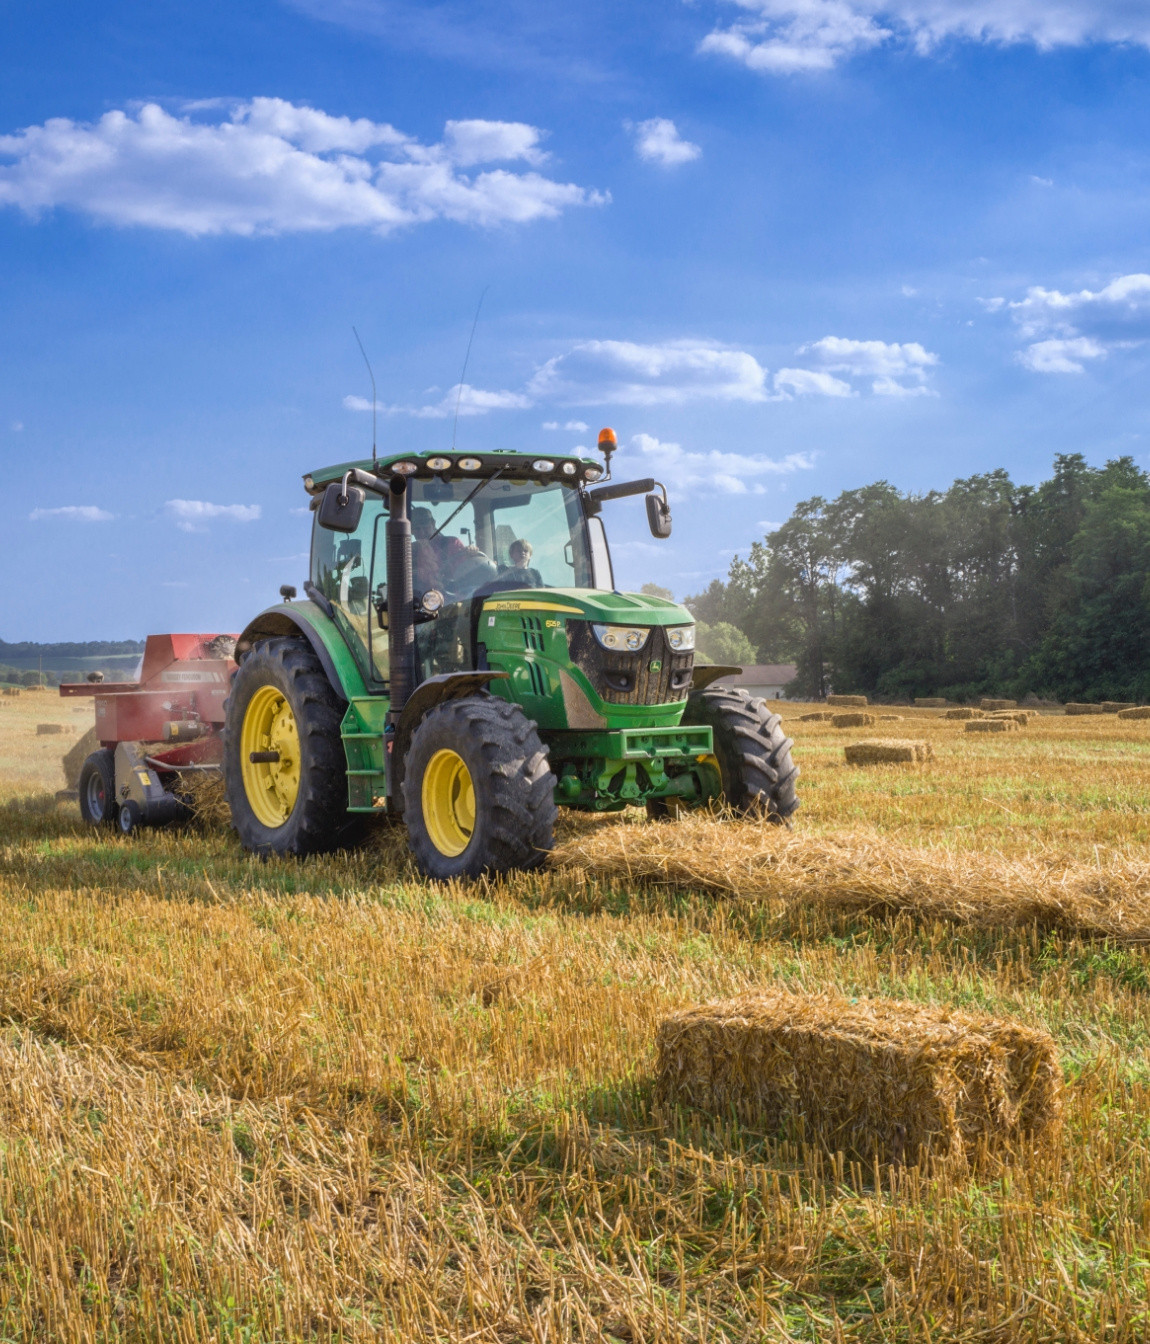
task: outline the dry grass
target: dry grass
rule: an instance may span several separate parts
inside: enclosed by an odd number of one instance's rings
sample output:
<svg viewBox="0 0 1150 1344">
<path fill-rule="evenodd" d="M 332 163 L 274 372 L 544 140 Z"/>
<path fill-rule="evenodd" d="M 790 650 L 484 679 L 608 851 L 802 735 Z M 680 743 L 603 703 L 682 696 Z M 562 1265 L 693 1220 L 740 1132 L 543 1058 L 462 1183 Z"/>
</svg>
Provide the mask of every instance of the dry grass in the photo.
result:
<svg viewBox="0 0 1150 1344">
<path fill-rule="evenodd" d="M 795 722 L 813 706 L 787 706 L 804 802 L 793 831 L 693 817 L 674 824 L 564 817 L 553 869 L 468 889 L 419 882 L 407 864 L 402 832 L 383 827 L 363 852 L 304 862 L 250 859 L 218 824 L 121 839 L 83 829 L 72 806 L 56 805 L 62 741 L 36 738 L 35 721 L 89 722 L 41 694 L 8 702 L 0 731 L 0 840 L 0 1340 L 39 1341 L 524 1341 L 850 1341 L 1136 1344 L 1150 1333 L 1150 1027 L 1150 863 L 1150 737 L 1143 722 L 1041 715 L 1023 733 L 974 737 L 930 710 L 901 709 L 935 756 L 917 767 L 849 768 L 832 724 Z M 679 1008 L 765 989 L 883 999 L 1011 1019 L 1053 1037 L 1063 1060 L 1065 1142 L 1044 1161 L 975 1173 L 868 1167 L 742 1120 L 658 1111 L 654 1095 L 657 1024 Z"/>
</svg>

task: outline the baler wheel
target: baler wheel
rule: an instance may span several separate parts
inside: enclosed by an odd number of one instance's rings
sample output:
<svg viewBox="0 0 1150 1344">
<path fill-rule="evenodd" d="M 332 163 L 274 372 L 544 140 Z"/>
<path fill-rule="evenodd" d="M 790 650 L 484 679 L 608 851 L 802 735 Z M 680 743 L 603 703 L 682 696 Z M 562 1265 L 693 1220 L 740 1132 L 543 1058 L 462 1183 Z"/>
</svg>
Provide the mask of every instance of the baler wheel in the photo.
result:
<svg viewBox="0 0 1150 1344">
<path fill-rule="evenodd" d="M 792 741 L 785 736 L 780 716 L 767 708 L 767 703 L 738 688 L 714 686 L 690 694 L 681 723 L 685 725 L 712 727 L 714 755 L 710 760 L 718 769 L 722 784 L 721 801 L 739 815 L 764 819 L 776 824 L 784 824 L 800 805 L 794 788 L 800 771 L 791 758 Z M 674 814 L 663 799 L 648 803 L 648 814 L 652 819 L 667 820 Z"/>
<path fill-rule="evenodd" d="M 112 750 L 102 749 L 88 756 L 82 765 L 78 783 L 79 804 L 82 819 L 90 825 L 110 827 L 116 825 L 118 810 L 116 802 L 114 756 Z"/>
<path fill-rule="evenodd" d="M 533 868 L 544 862 L 551 847 L 556 810 L 553 793 L 555 780 L 535 724 L 515 705 L 485 693 L 440 703 L 427 712 L 412 736 L 403 775 L 404 815 L 414 860 L 425 876 L 441 880 Z"/>
<path fill-rule="evenodd" d="M 244 847 L 257 853 L 287 853 L 298 855 L 329 851 L 351 842 L 359 831 L 359 818 L 349 814 L 345 755 L 339 728 L 345 707 L 310 645 L 296 637 L 277 637 L 258 643 L 244 659 L 234 679 L 227 704 L 224 737 L 225 790 L 235 828 Z"/>
</svg>

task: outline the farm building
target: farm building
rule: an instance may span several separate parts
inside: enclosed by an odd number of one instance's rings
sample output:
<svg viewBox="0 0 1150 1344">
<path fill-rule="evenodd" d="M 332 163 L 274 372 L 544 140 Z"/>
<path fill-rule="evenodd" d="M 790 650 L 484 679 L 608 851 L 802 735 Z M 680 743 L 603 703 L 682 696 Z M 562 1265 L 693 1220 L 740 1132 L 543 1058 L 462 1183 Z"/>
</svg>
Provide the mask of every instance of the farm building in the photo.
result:
<svg viewBox="0 0 1150 1344">
<path fill-rule="evenodd" d="M 745 690 L 754 697 L 762 697 L 768 699 L 786 699 L 785 688 L 797 675 L 797 667 L 791 663 L 781 665 L 758 665 L 745 667 L 740 674 L 720 679 L 722 684 L 731 685 Z"/>
</svg>

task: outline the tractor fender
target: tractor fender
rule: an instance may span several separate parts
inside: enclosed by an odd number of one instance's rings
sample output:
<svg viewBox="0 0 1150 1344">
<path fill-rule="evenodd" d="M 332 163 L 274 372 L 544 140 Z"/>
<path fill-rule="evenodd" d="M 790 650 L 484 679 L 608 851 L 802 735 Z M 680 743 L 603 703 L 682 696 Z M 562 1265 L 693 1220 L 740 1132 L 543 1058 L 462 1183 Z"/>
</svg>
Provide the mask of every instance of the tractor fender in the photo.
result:
<svg viewBox="0 0 1150 1344">
<path fill-rule="evenodd" d="M 335 691 L 346 701 L 369 694 L 361 672 L 335 622 L 323 612 L 316 603 L 309 601 L 278 604 L 257 615 L 242 632 L 236 644 L 235 656 L 238 663 L 261 640 L 278 636 L 302 636 L 309 642 Z"/>
<path fill-rule="evenodd" d="M 487 688 L 491 681 L 508 678 L 508 673 L 500 671 L 465 671 L 433 676 L 420 683 L 409 698 L 401 713 L 390 752 L 389 799 L 392 809 L 402 813 L 402 788 L 405 762 L 412 737 L 420 722 L 431 709 L 440 703 L 470 695 Z"/>
<path fill-rule="evenodd" d="M 742 673 L 743 667 L 725 665 L 695 665 L 692 675 L 691 690 L 698 691 L 703 689 L 721 678 Z"/>
</svg>

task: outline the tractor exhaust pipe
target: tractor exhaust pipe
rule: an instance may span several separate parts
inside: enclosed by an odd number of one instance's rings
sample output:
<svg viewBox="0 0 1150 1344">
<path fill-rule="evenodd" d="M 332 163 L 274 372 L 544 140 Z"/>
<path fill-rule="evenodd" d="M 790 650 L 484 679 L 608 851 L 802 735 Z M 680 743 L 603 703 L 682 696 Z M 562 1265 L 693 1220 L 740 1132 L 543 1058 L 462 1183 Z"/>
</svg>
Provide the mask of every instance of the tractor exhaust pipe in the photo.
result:
<svg viewBox="0 0 1150 1344">
<path fill-rule="evenodd" d="M 389 724 L 395 727 L 414 688 L 415 681 L 412 540 L 407 480 L 396 473 L 390 481 L 389 516 L 386 526 L 387 546 L 387 605 L 389 625 L 389 689 L 390 693 Z"/>
</svg>

